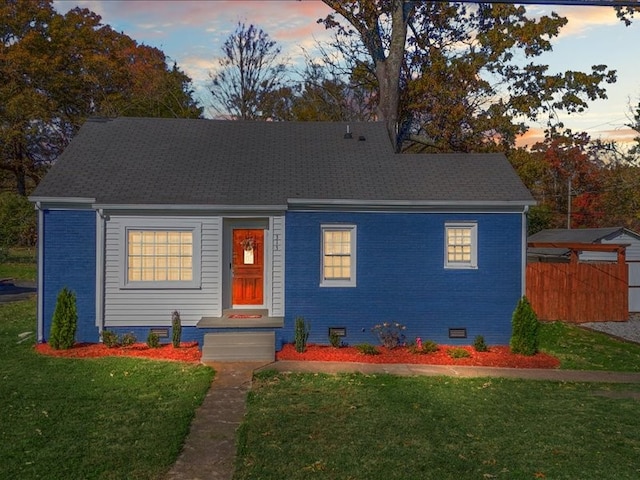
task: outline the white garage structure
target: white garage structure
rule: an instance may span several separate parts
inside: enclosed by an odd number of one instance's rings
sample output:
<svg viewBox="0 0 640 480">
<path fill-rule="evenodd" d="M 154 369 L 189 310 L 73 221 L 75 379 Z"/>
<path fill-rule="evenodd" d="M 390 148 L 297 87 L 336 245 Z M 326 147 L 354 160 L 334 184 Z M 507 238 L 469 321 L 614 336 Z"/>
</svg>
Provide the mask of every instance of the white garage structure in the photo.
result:
<svg viewBox="0 0 640 480">
<path fill-rule="evenodd" d="M 621 244 L 628 245 L 626 249 L 626 262 L 628 266 L 629 312 L 634 313 L 640 312 L 640 234 L 621 227 L 612 227 L 608 228 L 578 229 L 551 229 L 543 230 L 529 237 L 527 242 L 566 242 L 604 244 Z M 569 251 L 565 249 L 548 249 L 528 248 L 528 261 L 558 261 L 564 257 L 568 257 Z M 580 252 L 579 260 L 585 262 L 616 261 L 616 252 Z"/>
</svg>

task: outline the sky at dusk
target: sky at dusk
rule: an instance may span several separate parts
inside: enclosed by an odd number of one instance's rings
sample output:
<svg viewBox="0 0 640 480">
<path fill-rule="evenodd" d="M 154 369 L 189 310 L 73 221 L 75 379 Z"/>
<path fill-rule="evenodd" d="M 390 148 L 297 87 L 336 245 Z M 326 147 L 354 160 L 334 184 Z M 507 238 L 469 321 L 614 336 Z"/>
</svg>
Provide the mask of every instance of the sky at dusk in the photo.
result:
<svg viewBox="0 0 640 480">
<path fill-rule="evenodd" d="M 64 13 L 77 6 L 87 8 L 100 15 L 104 23 L 143 44 L 159 48 L 186 73 L 192 78 L 199 101 L 206 111 L 209 100 L 206 86 L 209 80 L 209 73 L 215 71 L 222 44 L 235 29 L 238 22 L 257 25 L 282 47 L 283 52 L 295 63 L 302 63 L 304 49 L 313 55 L 316 42 L 328 39 L 330 34 L 316 21 L 326 16 L 331 10 L 319 0 L 285 1 L 236 0 L 230 1 L 202 0 L 193 1 L 147 0 L 57 0 L 53 3 L 58 11 Z M 614 138 L 621 141 L 630 141 L 635 133 L 623 125 L 629 122 L 629 105 L 637 105 L 640 98 L 640 63 L 637 51 L 640 44 L 640 15 L 629 28 L 618 20 L 612 8 L 605 7 L 539 6 L 529 5 L 526 10 L 534 15 L 548 14 L 553 10 L 570 20 L 559 37 L 553 41 L 554 49 L 538 61 L 549 65 L 552 73 L 569 69 L 589 72 L 592 65 L 604 64 L 618 72 L 618 81 L 612 85 L 607 85 L 608 99 L 594 102 L 586 113 L 562 117 L 565 125 L 575 131 L 586 131 L 593 138 Z M 525 140 L 529 143 L 539 139 L 540 129 L 531 124 L 531 131 Z"/>
</svg>

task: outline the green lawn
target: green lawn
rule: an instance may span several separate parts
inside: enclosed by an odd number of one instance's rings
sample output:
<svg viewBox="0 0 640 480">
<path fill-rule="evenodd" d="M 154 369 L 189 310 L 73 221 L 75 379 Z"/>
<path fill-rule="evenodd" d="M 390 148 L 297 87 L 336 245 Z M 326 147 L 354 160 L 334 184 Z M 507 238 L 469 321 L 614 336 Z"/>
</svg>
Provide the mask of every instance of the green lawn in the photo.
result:
<svg viewBox="0 0 640 480">
<path fill-rule="evenodd" d="M 178 363 L 150 361 L 139 359 L 111 358 L 87 360 L 58 359 L 41 356 L 33 351 L 35 323 L 35 300 L 0 305 L 0 479 L 161 479 L 176 460 L 196 408 L 201 403 L 213 377 L 213 371 L 208 367 Z"/>
<path fill-rule="evenodd" d="M 7 258 L 0 258 L 0 279 L 7 278 L 11 278 L 17 280 L 22 280 L 35 281 L 36 277 L 36 253 L 35 248 L 13 247 L 7 250 Z"/>
<path fill-rule="evenodd" d="M 463 379 L 443 377 L 396 377 L 384 375 L 344 375 L 278 374 L 266 372 L 257 379 L 249 396 L 248 412 L 239 434 L 239 453 L 234 480 L 255 479 L 364 479 L 368 480 L 415 479 L 459 480 L 472 479 L 635 479 L 640 478 L 640 402 L 631 395 L 640 396 L 640 385 L 611 385 L 489 379 Z"/>
<path fill-rule="evenodd" d="M 635 460 L 640 453 L 640 385 L 611 385 L 494 379 L 416 378 L 352 375 L 289 375 L 269 373 L 259 375 L 249 396 L 246 420 L 239 430 L 236 480 L 249 479 L 493 479 L 640 479 L 640 465 Z M 176 459 L 194 413 L 209 387 L 213 373 L 208 367 L 122 358 L 86 360 L 56 359 L 34 354 L 35 299 L 0 306 L 0 478 L 95 479 L 161 479 Z M 640 347 L 570 325 L 555 323 L 541 326 L 541 349 L 561 358 L 561 368 L 640 371 Z"/>
<path fill-rule="evenodd" d="M 257 479 L 453 479 L 623 479 L 640 479 L 640 465 L 635 460 L 640 453 L 640 384 L 620 385 L 530 381 L 501 379 L 474 379 L 348 375 L 334 376 L 265 373 L 257 380 L 249 397 L 248 412 L 239 434 L 239 453 L 234 480 Z M 640 345 L 618 341 L 606 335 L 561 323 L 541 324 L 541 349 L 558 357 L 564 369 L 640 371 Z"/>
<path fill-rule="evenodd" d="M 541 323 L 540 336 L 540 350 L 555 356 L 562 362 L 560 368 L 575 370 L 602 370 L 617 371 L 640 372 L 640 345 L 633 343 L 620 341 L 600 332 L 595 332 L 573 325 L 559 322 Z"/>
</svg>

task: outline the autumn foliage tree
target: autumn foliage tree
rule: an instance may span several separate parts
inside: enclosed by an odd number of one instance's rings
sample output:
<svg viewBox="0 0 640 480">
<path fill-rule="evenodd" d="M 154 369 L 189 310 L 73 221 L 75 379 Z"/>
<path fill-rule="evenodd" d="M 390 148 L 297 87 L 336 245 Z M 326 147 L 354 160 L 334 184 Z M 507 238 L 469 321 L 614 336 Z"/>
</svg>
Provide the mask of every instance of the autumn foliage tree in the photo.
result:
<svg viewBox="0 0 640 480">
<path fill-rule="evenodd" d="M 562 228 L 599 227 L 609 222 L 610 213 L 603 199 L 607 188 L 604 175 L 611 166 L 603 159 L 603 154 L 585 133 L 577 134 L 567 132 L 547 136 L 544 142 L 537 143 L 529 150 L 522 148 L 510 151 L 508 157 L 521 178 L 538 202 L 538 206 L 533 208 L 530 218 L 530 234 L 544 228 Z"/>
<path fill-rule="evenodd" d="M 193 99 L 189 78 L 175 66 L 169 68 L 163 53 L 157 49 L 145 46 L 101 23 L 101 17 L 86 9 L 75 8 L 64 14 L 56 13 L 51 0 L 6 0 L 0 4 L 0 148 L 0 169 L 14 176 L 17 193 L 24 195 L 39 181 L 48 166 L 61 152 L 88 116 L 143 115 L 147 116 L 200 117 L 201 110 Z"/>
<path fill-rule="evenodd" d="M 356 68 L 366 68 L 378 91 L 370 99 L 375 102 L 378 120 L 385 121 L 391 139 L 399 150 L 409 141 L 423 145 L 423 151 L 473 151 L 502 150 L 514 144 L 516 136 L 526 131 L 525 120 L 545 120 L 551 126 L 561 127 L 556 114 L 560 111 L 572 113 L 584 111 L 590 101 L 606 97 L 604 84 L 616 81 L 615 72 L 602 65 L 595 65 L 590 72 L 569 71 L 554 73 L 546 65 L 534 62 L 536 58 L 552 49 L 552 41 L 568 21 L 554 13 L 534 18 L 528 15 L 525 7 L 512 4 L 427 2 L 403 0 L 322 0 L 335 11 L 319 21 L 336 33 L 335 49 Z"/>
<path fill-rule="evenodd" d="M 310 61 L 302 75 L 302 83 L 291 93 L 290 119 L 300 121 L 371 121 L 375 119 L 375 113 L 370 107 L 369 97 L 370 91 L 366 88 L 359 88 L 358 81 L 352 78 L 345 79 L 317 63 Z"/>
</svg>

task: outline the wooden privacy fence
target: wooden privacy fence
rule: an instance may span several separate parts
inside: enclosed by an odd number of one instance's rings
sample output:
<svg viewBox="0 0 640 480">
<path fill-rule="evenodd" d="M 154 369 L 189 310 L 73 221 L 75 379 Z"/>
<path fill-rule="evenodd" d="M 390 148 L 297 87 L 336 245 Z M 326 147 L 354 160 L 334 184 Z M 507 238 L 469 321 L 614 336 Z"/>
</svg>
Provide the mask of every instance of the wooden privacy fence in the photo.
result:
<svg viewBox="0 0 640 480">
<path fill-rule="evenodd" d="M 528 263 L 526 275 L 526 295 L 539 319 L 549 321 L 559 320 L 577 323 L 600 321 L 628 321 L 628 275 L 625 260 L 625 245 L 609 244 L 543 243 L 535 242 L 528 245 L 534 248 L 558 248 L 569 249 L 571 253 L 569 263 Z M 578 251 L 617 252 L 617 263 L 594 262 L 578 262 Z"/>
</svg>

